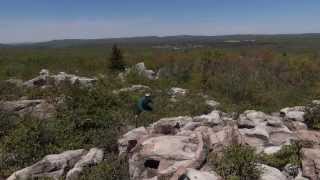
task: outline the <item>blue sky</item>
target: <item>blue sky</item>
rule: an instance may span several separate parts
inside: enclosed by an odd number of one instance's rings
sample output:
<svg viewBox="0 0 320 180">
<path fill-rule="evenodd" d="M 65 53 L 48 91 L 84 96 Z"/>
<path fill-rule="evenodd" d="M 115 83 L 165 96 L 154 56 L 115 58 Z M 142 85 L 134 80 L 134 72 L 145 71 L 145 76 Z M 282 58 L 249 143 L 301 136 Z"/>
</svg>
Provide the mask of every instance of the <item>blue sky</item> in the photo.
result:
<svg viewBox="0 0 320 180">
<path fill-rule="evenodd" d="M 100 38 L 156 35 L 160 36 L 171 35 L 213 35 L 236 34 L 266 34 L 289 33 L 301 33 L 320 32 L 320 25 L 319 21 L 320 13 L 320 0 L 1 0 L 0 5 L 0 43 L 30 42 L 45 41 L 55 39 L 86 38 Z"/>
</svg>

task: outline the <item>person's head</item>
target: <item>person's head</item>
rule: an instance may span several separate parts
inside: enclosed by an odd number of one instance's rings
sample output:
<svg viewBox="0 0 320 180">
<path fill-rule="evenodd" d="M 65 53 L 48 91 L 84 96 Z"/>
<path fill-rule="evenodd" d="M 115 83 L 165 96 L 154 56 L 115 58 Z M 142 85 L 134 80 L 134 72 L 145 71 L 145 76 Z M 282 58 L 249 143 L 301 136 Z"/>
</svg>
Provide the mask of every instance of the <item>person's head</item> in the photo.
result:
<svg viewBox="0 0 320 180">
<path fill-rule="evenodd" d="M 145 96 L 146 97 L 151 97 L 151 94 L 150 93 L 146 93 Z"/>
</svg>

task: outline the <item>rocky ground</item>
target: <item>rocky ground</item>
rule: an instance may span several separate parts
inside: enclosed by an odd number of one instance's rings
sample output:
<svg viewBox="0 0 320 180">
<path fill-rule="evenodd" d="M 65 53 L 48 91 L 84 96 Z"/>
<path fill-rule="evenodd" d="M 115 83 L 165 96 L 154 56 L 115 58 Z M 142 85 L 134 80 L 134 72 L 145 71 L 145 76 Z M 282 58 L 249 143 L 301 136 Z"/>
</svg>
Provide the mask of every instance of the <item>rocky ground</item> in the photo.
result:
<svg viewBox="0 0 320 180">
<path fill-rule="evenodd" d="M 307 179 L 320 180 L 320 132 L 308 129 L 305 116 L 306 112 L 319 105 L 320 101 L 314 101 L 308 106 L 300 106 L 283 108 L 277 112 L 269 114 L 254 110 L 247 110 L 240 114 L 236 113 L 228 113 L 218 110 L 219 103 L 209 98 L 205 102 L 215 110 L 207 114 L 193 117 L 183 115 L 178 117 L 165 117 L 145 127 L 139 127 L 131 130 L 125 134 L 118 140 L 119 158 L 127 158 L 129 165 L 129 172 L 131 180 L 161 180 L 165 179 L 176 180 L 218 180 L 223 179 L 223 175 L 216 171 L 209 163 L 209 155 L 213 153 L 223 153 L 226 147 L 236 144 L 253 147 L 256 154 L 272 155 L 278 153 L 283 147 L 294 144 L 299 144 L 300 150 L 301 165 L 287 164 L 283 169 L 264 164 L 256 164 L 261 171 L 260 180 L 302 180 Z M 48 155 L 35 164 L 13 173 L 7 180 L 28 179 L 38 177 L 50 177 L 57 179 L 64 177 L 68 180 L 78 179 L 83 169 L 98 165 L 103 159 L 103 149 L 93 147 L 89 150 L 82 149 L 66 151 L 60 154 Z M 21 98 L 21 100 L 1 102 L 0 109 L 3 111 L 16 113 L 20 116 L 30 115 L 40 119 L 54 118 L 56 110 L 54 104 L 41 99 L 27 99 Z M 76 76 L 63 73 L 52 75 L 46 70 L 41 70 L 40 76 L 25 82 L 10 79 L 11 83 L 30 88 L 46 88 L 67 81 L 73 84 L 77 83 L 82 87 L 94 86 L 96 79 Z M 174 87 L 170 89 L 168 94 L 172 102 L 180 101 L 176 97 L 187 95 L 188 90 Z M 150 79 L 154 80 L 158 78 L 156 74 L 145 68 L 144 64 L 138 64 L 135 68 L 143 75 Z M 116 94 L 123 92 L 150 90 L 150 87 L 142 85 L 132 85 L 134 86 L 112 91 Z M 127 75 L 121 73 L 121 78 Z M 62 103 L 60 98 L 56 103 Z"/>
</svg>

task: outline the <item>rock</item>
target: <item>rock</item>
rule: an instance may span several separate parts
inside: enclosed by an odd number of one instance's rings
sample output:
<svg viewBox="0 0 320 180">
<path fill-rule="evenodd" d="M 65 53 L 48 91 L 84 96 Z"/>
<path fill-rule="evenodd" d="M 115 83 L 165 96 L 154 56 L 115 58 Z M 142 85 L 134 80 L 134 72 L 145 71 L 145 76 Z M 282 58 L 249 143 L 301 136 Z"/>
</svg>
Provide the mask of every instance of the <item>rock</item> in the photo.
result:
<svg viewBox="0 0 320 180">
<path fill-rule="evenodd" d="M 286 144 L 291 144 L 291 142 L 297 139 L 297 138 L 294 133 L 290 131 L 287 127 L 282 127 L 284 128 L 278 128 L 270 129 L 268 130 L 270 135 L 269 142 L 270 144 L 278 146 Z"/>
<path fill-rule="evenodd" d="M 91 87 L 96 83 L 97 79 L 93 78 L 82 77 L 71 74 L 68 74 L 64 72 L 60 72 L 59 74 L 50 76 L 50 77 L 54 83 L 54 85 L 58 86 L 66 82 L 70 83 L 71 85 L 78 84 L 81 86 L 79 87 Z"/>
<path fill-rule="evenodd" d="M 184 174 L 179 177 L 179 179 L 188 178 L 187 180 L 222 180 L 222 178 L 214 172 L 210 172 L 200 171 L 194 169 L 188 168 Z"/>
<path fill-rule="evenodd" d="M 118 140 L 119 156 L 121 156 L 124 154 L 125 154 L 135 148 L 142 139 L 143 138 L 149 135 L 148 134 L 147 130 L 143 127 L 139 127 L 141 128 L 137 128 L 130 131 L 124 135 L 123 135 L 121 139 Z"/>
<path fill-rule="evenodd" d="M 39 177 L 50 177 L 54 179 L 58 179 L 62 177 L 65 172 L 64 171 L 73 167 L 81 158 L 81 157 L 87 153 L 87 151 L 83 149 L 78 149 L 80 150 L 66 151 L 60 154 L 49 155 L 45 157 L 40 161 L 31 166 L 28 167 L 18 171 L 12 174 L 7 180 L 24 180 L 31 179 Z"/>
<path fill-rule="evenodd" d="M 293 131 L 302 130 L 306 130 L 308 129 L 306 124 L 302 123 L 304 122 L 296 121 L 285 121 L 285 125 L 291 130 Z"/>
<path fill-rule="evenodd" d="M 209 139 L 210 145 L 210 150 L 214 151 L 215 152 L 220 152 L 222 151 L 224 147 L 229 146 L 235 144 L 243 144 L 242 138 L 240 133 L 237 127 L 233 126 L 227 126 L 216 132 L 214 132 L 211 128 L 208 132 Z"/>
<path fill-rule="evenodd" d="M 75 180 L 79 179 L 79 177 L 84 168 L 94 166 L 100 163 L 103 159 L 104 153 L 102 149 L 94 148 L 92 148 L 87 154 L 81 157 L 81 158 L 75 165 L 67 174 L 66 176 L 66 180 Z"/>
<path fill-rule="evenodd" d="M 262 173 L 260 177 L 260 180 L 287 180 L 286 176 L 281 173 L 278 169 L 265 165 L 262 164 L 261 166 L 262 170 Z"/>
<path fill-rule="evenodd" d="M 320 133 L 319 131 L 307 130 L 298 130 L 300 131 L 296 131 L 295 133 L 299 141 L 303 143 L 305 145 L 313 146 L 318 145 L 320 145 Z"/>
<path fill-rule="evenodd" d="M 150 70 L 146 68 L 144 63 L 142 62 L 141 62 L 137 64 L 133 67 L 133 70 L 139 73 L 139 75 L 143 76 L 151 80 L 153 80 L 157 79 L 157 74 L 152 70 Z"/>
<path fill-rule="evenodd" d="M 316 105 L 320 105 L 320 100 L 313 100 L 312 103 Z"/>
<path fill-rule="evenodd" d="M 104 154 L 103 150 L 97 148 L 93 148 L 89 151 L 82 149 L 76 150 L 66 151 L 60 154 L 49 155 L 44 157 L 43 159 L 33 165 L 13 173 L 7 180 L 24 180 L 47 177 L 58 180 L 59 179 L 63 179 L 64 175 L 66 175 L 66 180 L 74 180 L 79 179 L 79 176 L 85 168 L 88 168 L 98 164 L 103 160 L 103 156 Z"/>
<path fill-rule="evenodd" d="M 293 179 L 296 180 L 310 180 L 307 178 L 303 177 L 301 169 L 299 169 L 298 175 Z"/>
<path fill-rule="evenodd" d="M 158 177 L 161 176 L 172 177 L 178 168 L 199 168 L 204 161 L 206 157 L 205 144 L 201 133 L 194 133 L 185 136 L 181 135 L 164 135 L 153 137 L 147 139 L 141 143 L 141 147 L 136 150 L 129 159 L 129 168 L 131 179 L 136 180 Z"/>
<path fill-rule="evenodd" d="M 199 122 L 200 122 L 205 125 L 209 126 L 213 126 L 218 125 L 222 123 L 222 112 L 214 110 L 210 113 L 206 115 L 202 115 L 200 116 L 194 117 L 194 121 Z"/>
<path fill-rule="evenodd" d="M 151 128 L 151 132 L 154 134 L 164 134 L 166 135 L 173 134 L 171 135 L 175 134 L 182 128 L 187 124 L 193 120 L 191 117 L 185 116 L 178 116 L 180 117 L 166 118 L 160 119 L 160 120 L 154 123 L 150 126 Z"/>
<path fill-rule="evenodd" d="M 169 89 L 168 94 L 172 97 L 185 96 L 187 94 L 188 90 L 181 88 L 175 87 L 173 87 Z"/>
<path fill-rule="evenodd" d="M 205 103 L 209 106 L 213 108 L 218 108 L 220 105 L 220 103 L 214 100 L 206 100 Z"/>
<path fill-rule="evenodd" d="M 39 76 L 27 81 L 23 83 L 23 85 L 29 88 L 33 88 L 37 87 L 44 88 L 51 86 L 57 86 L 67 82 L 73 85 L 77 83 L 82 87 L 90 87 L 94 85 L 96 83 L 97 79 L 93 78 L 82 77 L 71 74 L 69 74 L 62 72 L 56 75 L 50 75 L 49 71 L 44 69 L 40 71 L 40 75 Z"/>
<path fill-rule="evenodd" d="M 125 92 L 133 92 L 137 91 L 141 92 L 142 90 L 142 92 L 151 90 L 152 89 L 148 86 L 142 85 L 132 85 L 131 87 L 123 88 L 118 90 L 114 90 L 113 93 L 116 94 L 122 93 Z"/>
<path fill-rule="evenodd" d="M 297 121 L 303 122 L 304 120 L 305 110 L 306 110 L 305 106 L 298 106 L 294 107 L 288 107 L 280 110 L 280 115 L 281 113 L 283 117 L 284 116 L 285 119 Z"/>
<path fill-rule="evenodd" d="M 282 127 L 284 125 L 282 119 L 280 117 L 272 116 L 268 116 L 267 122 L 267 126 L 278 127 Z"/>
<path fill-rule="evenodd" d="M 23 117 L 27 115 L 40 119 L 48 119 L 54 117 L 56 113 L 56 109 L 54 105 L 50 104 L 44 100 L 38 99 L 40 100 L 24 100 L 12 101 L 8 101 L 0 103 L 0 110 L 5 112 L 18 114 L 19 116 Z"/>
<path fill-rule="evenodd" d="M 311 180 L 319 180 L 320 178 L 320 149 L 302 148 L 301 152 L 302 160 L 302 164 L 303 176 L 308 178 Z"/>
<path fill-rule="evenodd" d="M 262 151 L 266 154 L 271 155 L 276 153 L 280 151 L 282 147 L 283 146 L 271 146 L 264 148 L 264 151 Z"/>
<path fill-rule="evenodd" d="M 23 85 L 29 88 L 35 87 L 39 87 L 47 85 L 49 81 L 49 71 L 44 69 L 42 69 L 39 74 L 39 76 L 33 79 L 27 81 L 23 83 Z"/>
<path fill-rule="evenodd" d="M 240 114 L 238 122 L 239 128 L 246 128 L 250 129 L 253 128 L 258 125 L 265 122 L 268 118 L 268 117 L 265 113 L 258 111 L 252 110 L 248 110 L 241 114 Z"/>
</svg>

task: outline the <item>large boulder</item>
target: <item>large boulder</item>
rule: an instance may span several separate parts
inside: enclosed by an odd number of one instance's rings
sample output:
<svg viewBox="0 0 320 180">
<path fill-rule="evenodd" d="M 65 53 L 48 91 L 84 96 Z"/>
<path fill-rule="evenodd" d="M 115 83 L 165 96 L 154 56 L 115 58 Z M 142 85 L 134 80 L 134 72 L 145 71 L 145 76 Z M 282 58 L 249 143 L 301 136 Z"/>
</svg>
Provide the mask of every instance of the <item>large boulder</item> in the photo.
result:
<svg viewBox="0 0 320 180">
<path fill-rule="evenodd" d="M 260 180 L 287 180 L 286 176 L 285 175 L 281 173 L 281 171 L 275 168 L 265 165 L 261 165 L 262 173 L 260 177 Z"/>
<path fill-rule="evenodd" d="M 94 148 L 92 148 L 87 154 L 81 157 L 81 158 L 67 174 L 66 176 L 66 180 L 77 180 L 82 172 L 84 168 L 94 166 L 102 162 L 104 155 L 104 153 L 102 149 Z"/>
<path fill-rule="evenodd" d="M 18 171 L 12 174 L 7 180 L 25 180 L 40 177 L 50 177 L 56 179 L 58 179 L 62 177 L 65 169 L 72 168 L 81 158 L 81 157 L 87 153 L 87 151 L 83 149 L 78 149 L 80 150 L 67 151 L 60 154 L 49 155 L 45 157 L 40 161 L 33 165 Z"/>
<path fill-rule="evenodd" d="M 214 129 L 210 129 L 207 131 L 207 135 L 209 138 L 209 145 L 211 151 L 217 152 L 221 152 L 225 147 L 235 144 L 244 144 L 242 137 L 237 127 L 235 126 L 230 125 L 225 127 L 217 131 L 212 130 Z"/>
<path fill-rule="evenodd" d="M 147 139 L 141 143 L 140 147 L 136 149 L 136 151 L 132 153 L 129 159 L 129 168 L 131 179 L 136 180 L 145 179 L 163 176 L 170 177 L 174 175 L 178 168 L 199 168 L 205 160 L 207 152 L 205 147 L 206 145 L 204 142 L 203 137 L 201 133 L 192 133 L 184 135 L 164 135 L 152 137 Z"/>
<path fill-rule="evenodd" d="M 68 74 L 64 72 L 60 72 L 59 74 L 54 75 L 50 75 L 49 71 L 45 69 L 43 69 L 42 71 L 41 69 L 39 76 L 36 77 L 23 83 L 23 85 L 29 88 L 36 88 L 34 87 L 46 88 L 50 86 L 57 86 L 62 84 L 66 82 L 72 84 L 72 85 L 77 84 L 78 84 L 82 87 L 90 87 L 94 85 L 96 83 L 97 79 L 93 78 L 82 77 L 71 74 Z"/>
<path fill-rule="evenodd" d="M 300 131 L 296 131 L 295 133 L 299 141 L 304 145 L 311 146 L 311 147 L 314 146 L 319 146 L 320 144 L 320 133 L 319 131 L 307 130 L 298 130 Z"/>
<path fill-rule="evenodd" d="M 308 178 L 311 180 L 319 180 L 320 178 L 320 149 L 302 148 L 301 152 L 302 160 L 302 164 L 303 176 Z"/>
<path fill-rule="evenodd" d="M 194 121 L 199 122 L 200 122 L 204 125 L 211 126 L 219 125 L 219 124 L 223 123 L 223 113 L 220 111 L 215 110 L 211 112 L 211 113 L 199 116 L 194 117 Z"/>
<path fill-rule="evenodd" d="M 152 89 L 148 86 L 142 85 L 132 85 L 132 86 L 124 88 L 122 88 L 118 90 L 114 90 L 113 93 L 116 94 L 127 92 L 138 92 L 136 91 L 140 92 L 149 91 Z"/>
<path fill-rule="evenodd" d="M 177 133 L 187 124 L 193 121 L 194 120 L 190 117 L 186 116 L 178 116 L 180 117 L 164 118 L 159 120 L 151 125 L 150 124 L 151 133 L 156 134 L 163 134 L 167 135 L 170 134 L 172 135 Z"/>
<path fill-rule="evenodd" d="M 303 122 L 304 120 L 304 116 L 306 111 L 306 107 L 304 106 L 296 106 L 294 107 L 290 107 L 284 108 L 280 110 L 280 114 L 286 119 L 291 120 Z"/>
<path fill-rule="evenodd" d="M 176 175 L 169 180 L 222 180 L 222 179 L 218 174 L 214 172 L 200 171 L 195 169 L 189 168 L 182 170 L 181 172 L 177 172 L 177 175 Z"/>
<path fill-rule="evenodd" d="M 118 141 L 119 155 L 121 156 L 129 152 L 135 148 L 143 139 L 143 138 L 148 136 L 148 132 L 147 132 L 146 128 L 142 127 L 138 128 L 137 128 L 130 131 L 121 137 Z"/>
<path fill-rule="evenodd" d="M 54 117 L 56 114 L 56 109 L 54 105 L 50 104 L 46 101 L 41 99 L 37 100 L 26 100 L 8 101 L 0 103 L 0 111 L 10 113 L 16 114 L 22 117 L 29 115 L 32 117 L 40 119 L 48 119 Z"/>
<path fill-rule="evenodd" d="M 52 82 L 53 80 L 54 85 L 58 86 L 59 85 L 66 82 L 72 84 L 70 85 L 79 84 L 80 86 L 81 87 L 91 87 L 96 83 L 97 79 L 94 78 L 82 77 L 71 74 L 68 74 L 64 72 L 60 72 L 59 74 L 50 76 L 51 80 Z"/>
<path fill-rule="evenodd" d="M 100 149 L 94 148 L 89 151 L 82 149 L 76 150 L 66 151 L 60 154 L 55 154 L 46 156 L 41 160 L 33 165 L 25 168 L 21 170 L 15 172 L 6 180 L 25 180 L 44 177 L 48 177 L 56 180 L 63 179 L 65 174 L 67 174 L 67 180 L 77 179 L 83 170 L 83 169 L 97 164 L 101 162 L 103 158 L 103 151 Z"/>
<path fill-rule="evenodd" d="M 40 75 L 36 77 L 23 83 L 23 85 L 29 88 L 37 87 L 41 87 L 47 85 L 48 85 L 49 81 L 49 71 L 45 69 L 42 69 L 39 74 Z"/>
</svg>

